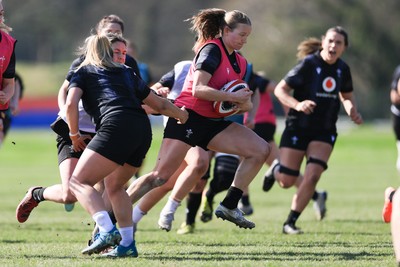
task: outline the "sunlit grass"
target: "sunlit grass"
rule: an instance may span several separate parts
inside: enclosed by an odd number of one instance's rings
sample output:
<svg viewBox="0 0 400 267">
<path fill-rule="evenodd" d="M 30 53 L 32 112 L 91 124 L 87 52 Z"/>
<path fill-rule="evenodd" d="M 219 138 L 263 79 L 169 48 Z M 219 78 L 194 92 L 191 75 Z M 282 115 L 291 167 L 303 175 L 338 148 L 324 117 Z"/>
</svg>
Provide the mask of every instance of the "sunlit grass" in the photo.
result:
<svg viewBox="0 0 400 267">
<path fill-rule="evenodd" d="M 29 187 L 35 185 L 47 186 L 59 182 L 54 134 L 49 130 L 21 131 L 11 131 L 0 151 L 0 164 L 1 176 L 0 183 L 1 203 L 0 266 L 121 266 L 125 265 L 144 266 L 353 266 L 395 266 L 389 226 L 381 222 L 380 214 L 383 201 L 383 191 L 388 185 L 397 186 L 399 181 L 395 168 L 396 150 L 391 128 L 387 125 L 380 129 L 368 126 L 346 130 L 341 132 L 327 170 L 317 188 L 328 190 L 328 217 L 320 222 L 315 220 L 311 203 L 301 216 L 297 224 L 306 232 L 300 236 L 289 236 L 281 234 L 283 222 L 290 210 L 290 204 L 294 189 L 282 190 L 276 184 L 268 194 L 260 190 L 265 166 L 250 186 L 250 197 L 256 213 L 250 217 L 257 225 L 252 231 L 240 229 L 228 222 L 216 219 L 206 224 L 197 219 L 195 234 L 184 236 L 177 235 L 176 230 L 184 219 L 184 204 L 178 209 L 172 231 L 168 233 L 158 230 L 157 223 L 159 212 L 165 202 L 164 198 L 139 224 L 137 235 L 138 258 L 110 260 L 83 256 L 79 253 L 85 246 L 93 225 L 92 220 L 78 204 L 72 213 L 65 212 L 63 206 L 47 202 L 41 203 L 25 224 L 18 224 L 15 218 L 15 208 Z M 142 172 L 146 172 L 153 167 L 158 150 L 162 130 L 157 129 L 154 134 L 154 142 Z M 220 201 L 225 193 L 216 196 L 216 202 Z"/>
</svg>

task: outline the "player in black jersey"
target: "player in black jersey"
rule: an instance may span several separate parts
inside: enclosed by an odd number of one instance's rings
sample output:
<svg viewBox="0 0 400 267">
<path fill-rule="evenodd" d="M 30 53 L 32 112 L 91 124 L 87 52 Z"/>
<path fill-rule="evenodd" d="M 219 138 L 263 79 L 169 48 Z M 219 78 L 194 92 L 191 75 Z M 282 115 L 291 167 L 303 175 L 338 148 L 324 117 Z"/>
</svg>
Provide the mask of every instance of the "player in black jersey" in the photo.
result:
<svg viewBox="0 0 400 267">
<path fill-rule="evenodd" d="M 149 119 L 142 107 L 142 102 L 159 113 L 178 119 L 181 123 L 185 123 L 188 117 L 188 113 L 184 108 L 180 109 L 164 98 L 159 97 L 148 88 L 144 81 L 137 77 L 131 69 L 125 65 L 113 61 L 113 50 L 107 37 L 103 35 L 94 35 L 86 39 L 86 57 L 72 77 L 65 106 L 70 137 L 72 141 L 74 151 L 83 151 L 70 179 L 69 186 L 70 190 L 84 208 L 93 218 L 99 228 L 99 236 L 93 243 L 82 251 L 83 254 L 99 253 L 109 246 L 120 243 L 117 247 L 103 256 L 115 257 L 138 256 L 133 235 L 132 212 L 132 205 L 124 186 L 140 166 L 151 144 L 151 128 Z M 78 103 L 82 99 L 84 107 L 93 120 L 96 126 L 96 134 L 87 146 L 80 136 L 79 127 L 79 114 Z M 101 195 L 93 186 L 104 178 L 105 187 L 115 215 L 118 221 L 119 229 L 112 223 Z"/>
<path fill-rule="evenodd" d="M 348 35 L 342 27 L 337 26 L 327 30 L 321 41 L 321 48 L 307 56 L 288 72 L 284 79 L 280 81 L 275 90 L 275 94 L 282 104 L 290 108 L 286 121 L 286 126 L 281 138 L 280 147 L 280 161 L 271 170 L 270 174 L 282 187 L 287 188 L 296 184 L 300 184 L 292 200 L 291 210 L 288 217 L 283 226 L 283 234 L 301 234 L 301 230 L 295 226 L 296 222 L 315 192 L 316 185 L 321 175 L 328 167 L 327 163 L 332 152 L 337 136 L 336 124 L 341 101 L 346 112 L 354 123 L 359 124 L 363 122 L 354 100 L 351 74 L 349 66 L 340 58 L 348 45 Z M 302 181 L 299 181 L 299 171 L 304 157 L 307 162 Z"/>
<path fill-rule="evenodd" d="M 60 175 L 63 185 L 67 184 L 70 177 L 80 155 L 80 153 L 71 153 L 68 148 L 71 144 L 71 140 L 66 135 L 66 138 L 62 138 L 63 135 L 57 135 L 57 145 L 59 149 L 58 153 L 59 155 L 59 165 Z M 122 35 L 124 31 L 124 22 L 119 16 L 112 14 L 105 16 L 99 20 L 94 29 L 95 33 L 100 35 L 115 34 Z M 65 79 L 59 90 L 58 97 L 58 105 L 61 111 L 62 110 L 66 100 L 68 86 L 73 75 L 76 69 L 84 60 L 84 56 L 82 54 L 72 62 Z M 95 132 L 94 126 L 86 112 L 82 108 L 81 113 L 81 119 L 80 130 L 89 134 L 93 135 Z M 65 209 L 70 212 L 74 207 L 74 203 L 70 198 L 74 199 L 68 190 L 63 190 L 61 196 L 62 194 L 65 201 Z M 139 69 L 136 60 L 128 55 L 126 55 L 125 61 L 125 65 L 131 67 L 134 72 L 140 77 Z M 64 120 L 57 120 L 57 127 L 65 129 L 66 128 L 66 124 Z M 104 187 L 103 183 L 99 183 L 96 188 L 100 191 L 104 191 Z M 50 198 L 58 198 L 60 194 L 56 192 Z M 62 118 L 64 116 L 58 116 Z"/>
</svg>

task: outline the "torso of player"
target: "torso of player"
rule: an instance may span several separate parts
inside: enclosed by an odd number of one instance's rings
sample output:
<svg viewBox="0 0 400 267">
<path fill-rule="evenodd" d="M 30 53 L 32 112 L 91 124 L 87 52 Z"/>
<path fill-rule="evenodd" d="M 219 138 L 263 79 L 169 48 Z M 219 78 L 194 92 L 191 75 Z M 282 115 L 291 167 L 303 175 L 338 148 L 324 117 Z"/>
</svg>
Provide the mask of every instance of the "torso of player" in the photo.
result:
<svg viewBox="0 0 400 267">
<path fill-rule="evenodd" d="M 289 86 L 295 90 L 293 95 L 298 101 L 311 100 L 317 104 L 312 114 L 307 114 L 290 109 L 288 117 L 288 121 L 302 128 L 307 128 L 311 130 L 335 130 L 340 106 L 339 92 L 349 92 L 353 91 L 350 70 L 346 64 L 340 59 L 334 64 L 330 65 L 323 61 L 321 57 L 316 54 L 309 56 L 301 63 L 289 72 L 285 79 Z"/>
<path fill-rule="evenodd" d="M 240 67 L 240 73 L 235 72 L 223 47 L 223 45 L 219 39 L 215 39 L 206 43 L 205 45 L 211 43 L 216 44 L 220 48 L 221 52 L 221 62 L 207 85 L 217 90 L 230 81 L 238 79 L 242 79 L 246 71 L 246 60 L 236 52 L 236 59 Z M 176 100 L 175 104 L 180 107 L 183 106 L 194 111 L 199 114 L 206 117 L 213 118 L 221 118 L 222 116 L 214 111 L 213 106 L 213 101 L 209 101 L 193 97 L 192 92 L 193 78 L 194 70 L 194 62 L 191 66 L 183 88 L 181 93 Z"/>
<path fill-rule="evenodd" d="M 82 89 L 83 93 L 82 97 L 83 105 L 88 114 L 93 118 L 97 126 L 101 120 L 111 114 L 121 113 L 119 112 L 140 114 L 146 116 L 141 106 L 141 101 L 148 96 L 150 90 L 145 83 L 140 78 L 136 77 L 131 68 L 125 66 L 121 68 L 107 69 L 103 69 L 88 65 L 80 68 L 72 78 L 70 87 L 76 86 Z"/>
</svg>

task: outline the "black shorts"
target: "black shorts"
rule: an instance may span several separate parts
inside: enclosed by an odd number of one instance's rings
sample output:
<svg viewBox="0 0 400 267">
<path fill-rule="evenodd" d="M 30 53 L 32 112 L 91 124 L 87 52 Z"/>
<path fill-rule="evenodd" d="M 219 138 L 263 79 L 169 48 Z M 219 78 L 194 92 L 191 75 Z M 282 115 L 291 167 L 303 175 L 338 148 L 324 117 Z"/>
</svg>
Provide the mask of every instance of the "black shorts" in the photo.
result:
<svg viewBox="0 0 400 267">
<path fill-rule="evenodd" d="M 222 119 L 211 119 L 200 115 L 191 110 L 187 110 L 189 113 L 189 118 L 185 124 L 178 124 L 176 119 L 170 117 L 164 130 L 164 138 L 176 139 L 185 142 L 193 147 L 198 146 L 202 148 L 207 151 L 207 147 L 209 142 L 219 133 L 228 127 L 233 122 Z"/>
<path fill-rule="evenodd" d="M 257 123 L 259 124 L 255 124 L 254 132 L 262 138 L 267 142 L 275 141 L 274 140 L 274 136 L 276 129 L 276 125 L 269 123 Z"/>
<path fill-rule="evenodd" d="M 328 132 L 312 133 L 307 131 L 307 129 L 303 129 L 291 130 L 285 129 L 282 134 L 280 143 L 280 147 L 286 147 L 299 150 L 306 151 L 308 146 L 310 142 L 314 141 L 318 141 L 323 142 L 330 144 L 333 148 L 337 138 L 337 132 Z"/>
<path fill-rule="evenodd" d="M 69 136 L 69 129 L 68 125 L 65 121 L 60 118 L 57 118 L 55 122 L 51 124 L 51 129 L 52 127 L 53 131 L 57 133 L 56 142 L 57 140 L 58 158 L 58 164 L 69 158 L 75 158 L 79 159 L 82 153 L 83 152 L 75 152 L 72 147 L 72 142 Z M 82 134 L 89 135 L 93 138 L 94 137 L 94 133 L 90 133 L 82 131 L 79 132 Z M 89 138 L 87 141 L 89 142 Z"/>
<path fill-rule="evenodd" d="M 87 147 L 88 148 L 100 154 L 110 160 L 122 165 L 126 163 L 134 167 L 140 167 L 150 147 L 152 139 L 152 132 L 149 118 L 143 114 L 133 115 L 135 114 L 119 114 L 106 119 L 102 122 L 93 139 L 89 143 Z"/>
<path fill-rule="evenodd" d="M 398 116 L 392 113 L 392 122 L 393 128 L 397 141 L 400 141 L 400 116 Z"/>
</svg>

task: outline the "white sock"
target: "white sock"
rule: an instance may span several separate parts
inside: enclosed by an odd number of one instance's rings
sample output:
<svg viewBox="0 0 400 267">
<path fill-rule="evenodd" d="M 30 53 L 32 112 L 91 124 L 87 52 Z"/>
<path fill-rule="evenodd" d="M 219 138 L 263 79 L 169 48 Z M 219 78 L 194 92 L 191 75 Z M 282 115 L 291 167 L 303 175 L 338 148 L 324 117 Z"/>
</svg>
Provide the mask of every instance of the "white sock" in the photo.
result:
<svg viewBox="0 0 400 267">
<path fill-rule="evenodd" d="M 135 205 L 132 212 L 132 217 L 133 223 L 137 223 L 136 224 L 148 213 L 142 211 L 139 206 L 139 204 L 137 205 Z"/>
<path fill-rule="evenodd" d="M 169 197 L 167 202 L 163 209 L 162 208 L 161 214 L 175 213 L 176 209 L 180 206 L 180 202 L 179 202 L 175 200 L 170 197 Z"/>
<path fill-rule="evenodd" d="M 112 223 L 112 222 L 107 211 L 100 211 L 96 213 L 92 216 L 92 217 L 98 227 L 100 232 L 108 232 L 112 230 L 114 226 Z"/>
<path fill-rule="evenodd" d="M 121 235 L 122 240 L 121 238 L 120 245 L 126 247 L 127 247 L 132 244 L 133 240 L 133 226 L 128 226 L 130 227 L 126 227 L 120 228 L 118 229 Z"/>
</svg>

